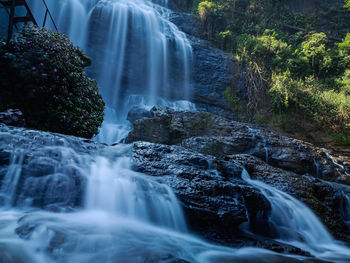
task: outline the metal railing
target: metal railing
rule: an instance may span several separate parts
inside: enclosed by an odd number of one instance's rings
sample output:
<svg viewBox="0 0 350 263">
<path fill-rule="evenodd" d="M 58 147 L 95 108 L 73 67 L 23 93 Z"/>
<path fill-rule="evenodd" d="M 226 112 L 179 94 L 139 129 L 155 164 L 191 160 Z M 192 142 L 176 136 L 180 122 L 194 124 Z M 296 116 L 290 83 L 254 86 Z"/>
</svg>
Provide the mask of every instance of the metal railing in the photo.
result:
<svg viewBox="0 0 350 263">
<path fill-rule="evenodd" d="M 58 29 L 55 22 L 49 9 L 47 5 L 45 0 L 42 0 L 46 9 L 43 23 L 43 27 L 45 27 L 47 19 L 48 14 L 54 27 L 57 33 L 58 31 Z"/>
<path fill-rule="evenodd" d="M 33 15 L 29 6 L 28 5 L 26 0 L 0 0 L 1 7 L 5 9 L 6 12 L 9 16 L 8 35 L 7 40 L 7 44 L 8 44 L 13 34 L 13 28 L 14 26 L 18 32 L 17 22 L 18 23 L 22 23 L 27 24 L 28 22 L 32 22 L 33 24 L 38 26 L 36 20 Z M 46 26 L 48 15 L 53 25 L 56 32 L 58 32 L 58 28 L 49 9 L 45 0 L 42 0 L 45 10 L 45 14 L 43 23 L 42 27 Z M 26 10 L 27 14 L 25 16 L 19 17 L 15 17 L 15 8 L 20 6 L 24 6 Z"/>
</svg>

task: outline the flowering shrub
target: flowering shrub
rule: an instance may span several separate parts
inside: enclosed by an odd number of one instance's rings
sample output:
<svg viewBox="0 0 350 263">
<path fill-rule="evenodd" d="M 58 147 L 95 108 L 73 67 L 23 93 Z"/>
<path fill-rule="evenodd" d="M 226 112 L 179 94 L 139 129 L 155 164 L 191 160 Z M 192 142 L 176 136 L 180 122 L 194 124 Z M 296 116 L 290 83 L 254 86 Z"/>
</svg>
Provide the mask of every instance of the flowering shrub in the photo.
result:
<svg viewBox="0 0 350 263">
<path fill-rule="evenodd" d="M 103 120 L 104 103 L 98 89 L 96 82 L 85 75 L 84 68 L 91 64 L 90 59 L 83 54 L 81 50 L 73 45 L 66 36 L 43 28 L 29 26 L 24 28 L 22 32 L 6 46 L 0 47 L 0 81 L 1 85 L 0 94 L 6 104 L 21 109 L 25 116 L 28 126 L 34 128 L 89 138 L 96 134 Z"/>
</svg>

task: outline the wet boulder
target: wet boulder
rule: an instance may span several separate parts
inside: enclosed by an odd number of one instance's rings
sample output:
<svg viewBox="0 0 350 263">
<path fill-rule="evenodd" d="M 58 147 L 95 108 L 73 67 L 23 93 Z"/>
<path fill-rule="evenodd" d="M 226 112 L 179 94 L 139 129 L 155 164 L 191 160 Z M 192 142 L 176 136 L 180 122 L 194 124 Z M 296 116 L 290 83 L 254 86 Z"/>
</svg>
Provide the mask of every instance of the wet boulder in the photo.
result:
<svg viewBox="0 0 350 263">
<path fill-rule="evenodd" d="M 233 156 L 226 161 L 215 157 L 197 153 L 179 146 L 173 146 L 142 142 L 134 142 L 133 147 L 133 155 L 134 169 L 153 177 L 154 179 L 171 187 L 181 203 L 190 229 L 209 240 L 222 244 L 234 246 L 255 246 L 269 249 L 277 252 L 292 253 L 303 255 L 310 255 L 300 249 L 279 242 L 272 239 L 268 222 L 269 218 L 270 204 L 261 192 L 241 179 L 245 164 L 249 169 L 249 163 L 242 162 L 238 159 L 234 161 Z M 241 231 L 246 228 L 260 235 L 251 235 Z M 252 157 L 259 165 L 261 160 Z M 290 173 L 279 169 L 279 173 Z"/>
<path fill-rule="evenodd" d="M 241 176 L 243 167 L 236 163 L 220 161 L 215 157 L 199 154 L 177 146 L 171 146 L 141 142 L 137 142 L 133 144 L 133 151 L 134 169 L 152 176 L 158 181 L 171 187 L 181 202 L 190 226 L 196 231 L 204 235 L 208 238 L 221 237 L 225 236 L 231 238 L 238 233 L 239 227 L 242 223 L 247 222 L 249 211 L 256 214 L 258 210 L 268 209 L 269 205 L 265 198 L 256 190 L 242 181 Z M 247 202 L 250 207 L 245 207 Z"/>
<path fill-rule="evenodd" d="M 134 128 L 126 138 L 126 142 L 145 141 L 170 145 L 180 145 L 188 149 L 219 158 L 232 154 L 247 154 L 255 156 L 273 166 L 277 167 L 300 174 L 310 173 L 315 177 L 342 183 L 350 184 L 350 177 L 344 167 L 337 165 L 327 152 L 323 150 L 298 140 L 283 136 L 268 130 L 256 127 L 252 127 L 247 124 L 229 120 L 219 116 L 206 112 L 173 111 L 169 109 L 156 109 L 152 118 L 142 119 L 134 121 Z"/>
<path fill-rule="evenodd" d="M 16 109 L 9 109 L 6 111 L 0 112 L 0 123 L 3 123 L 7 125 L 19 127 L 24 127 L 25 125 L 25 120 L 23 114 L 20 110 Z"/>
<path fill-rule="evenodd" d="M 127 120 L 131 122 L 132 123 L 137 120 L 139 119 L 148 118 L 152 118 L 153 116 L 153 112 L 142 107 L 137 106 L 133 106 L 129 111 L 127 115 Z"/>
</svg>

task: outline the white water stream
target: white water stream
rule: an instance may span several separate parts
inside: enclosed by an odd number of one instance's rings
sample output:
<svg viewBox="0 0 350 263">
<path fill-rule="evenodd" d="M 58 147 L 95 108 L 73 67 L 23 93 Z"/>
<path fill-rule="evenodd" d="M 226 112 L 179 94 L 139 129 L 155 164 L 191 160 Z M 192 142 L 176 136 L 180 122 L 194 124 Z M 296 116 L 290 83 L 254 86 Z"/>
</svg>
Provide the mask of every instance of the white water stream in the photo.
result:
<svg viewBox="0 0 350 263">
<path fill-rule="evenodd" d="M 131 170 L 131 146 L 121 145 L 107 148 L 97 155 L 76 153 L 64 139 L 61 146 L 44 146 L 40 149 L 41 155 L 30 155 L 33 151 L 30 145 L 17 145 L 16 141 L 20 143 L 24 141 L 20 138 L 12 142 L 14 146 L 21 149 L 22 154 L 30 158 L 25 161 L 14 154 L 9 168 L 2 183 L 0 193 L 8 199 L 17 201 L 0 209 L 0 263 L 35 263 L 68 262 L 80 263 L 95 262 L 113 263 L 118 262 L 129 263 L 182 262 L 205 263 L 244 262 L 261 263 L 301 262 L 304 258 L 293 256 L 284 256 L 267 250 L 255 248 L 246 248 L 236 249 L 209 244 L 191 235 L 188 231 L 180 205 L 171 189 L 154 181 L 151 177 Z M 72 175 L 78 172 L 87 180 L 84 206 L 80 209 L 67 210 L 67 204 L 60 205 L 59 195 L 73 193 L 79 189 L 66 189 L 74 183 L 70 181 Z M 56 162 L 51 174 L 38 177 L 33 176 L 23 177 L 22 190 L 27 196 L 16 193 L 18 180 L 7 180 L 16 177 L 20 169 L 25 165 L 26 169 L 33 164 L 48 164 L 45 155 L 55 156 Z M 59 212 L 54 213 L 31 207 L 37 196 L 42 196 L 42 202 L 49 200 L 58 203 Z M 0 138 L 5 138 L 7 132 L 0 132 Z M 55 141 L 45 143 L 56 145 Z M 71 175 L 64 178 L 65 174 Z M 68 199 L 67 195 L 62 199 Z"/>
<path fill-rule="evenodd" d="M 252 180 L 245 169 L 242 174 L 242 179 L 253 186 L 260 190 L 271 204 L 271 214 L 269 218 L 269 224 L 279 235 L 278 240 L 284 243 L 292 245 L 310 253 L 318 258 L 339 262 L 349 262 L 350 249 L 343 244 L 333 239 L 332 237 L 326 228 L 312 211 L 306 205 L 289 195 L 279 190 L 260 181 Z"/>
<path fill-rule="evenodd" d="M 166 0 L 152 2 L 143 0 L 46 0 L 60 29 L 70 37 L 73 42 L 83 48 L 88 55 L 93 59 L 94 63 L 88 73 L 97 80 L 106 105 L 105 121 L 96 140 L 110 144 L 121 140 L 130 130 L 130 124 L 126 120 L 127 113 L 134 106 L 143 106 L 150 107 L 154 105 L 175 107 L 179 105 L 175 100 L 188 100 L 191 90 L 191 74 L 192 48 L 184 33 L 179 30 L 176 26 L 167 20 L 169 12 Z M 28 0 L 40 25 L 44 18 L 43 6 L 41 1 Z M 182 108 L 187 110 L 194 107 L 188 103 Z M 140 99 L 129 99 L 136 94 Z"/>
<path fill-rule="evenodd" d="M 170 188 L 155 181 L 150 176 L 132 171 L 131 166 L 130 146 L 120 145 L 108 148 L 108 153 L 89 155 L 76 152 L 64 141 L 62 146 L 43 146 L 42 151 L 58 151 L 60 158 L 46 177 L 21 177 L 25 153 L 45 168 L 48 161 L 44 156 L 36 156 L 20 145 L 13 151 L 9 168 L 0 184 L 0 197 L 3 207 L 0 214 L 0 263 L 72 262 L 76 263 L 97 262 L 150 262 L 190 262 L 207 263 L 243 262 L 290 263 L 304 261 L 302 257 L 281 255 L 264 249 L 252 248 L 236 249 L 213 245 L 196 238 L 189 233 L 180 204 Z M 186 101 L 191 91 L 191 71 L 192 49 L 184 33 L 168 20 L 167 1 L 122 0 L 46 0 L 60 29 L 70 37 L 74 43 L 82 47 L 95 63 L 87 72 L 97 79 L 102 94 L 107 105 L 104 124 L 96 140 L 111 144 L 125 137 L 132 126 L 125 119 L 129 110 L 133 105 L 149 109 L 154 105 L 164 105 L 178 109 L 193 109 L 194 105 Z M 265 184 L 250 179 L 248 174 L 243 174 L 243 179 L 261 191 L 271 203 L 272 211 L 270 222 L 280 234 L 279 240 L 310 252 L 317 257 L 337 262 L 349 262 L 350 254 L 347 248 L 334 240 L 310 209 L 292 197 Z M 55 213 L 32 208 L 33 204 L 47 200 L 58 202 L 65 199 L 60 193 L 67 193 L 76 183 L 73 174 L 77 171 L 86 179 L 83 206 L 79 209 L 68 210 L 67 204 L 54 208 L 61 213 Z M 41 1 L 28 0 L 40 25 L 43 18 Z M 26 195 L 16 192 L 18 184 L 22 178 Z M 268 162 L 268 151 L 265 141 L 266 159 Z"/>
</svg>

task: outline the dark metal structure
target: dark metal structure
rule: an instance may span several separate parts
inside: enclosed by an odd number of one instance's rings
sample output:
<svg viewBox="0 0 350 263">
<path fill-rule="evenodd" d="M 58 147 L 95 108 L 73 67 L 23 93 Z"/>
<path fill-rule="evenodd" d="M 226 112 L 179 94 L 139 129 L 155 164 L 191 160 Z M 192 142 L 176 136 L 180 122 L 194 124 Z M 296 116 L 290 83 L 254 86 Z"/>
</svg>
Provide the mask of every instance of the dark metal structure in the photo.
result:
<svg viewBox="0 0 350 263">
<path fill-rule="evenodd" d="M 37 26 L 38 26 L 37 22 L 34 17 L 26 1 L 27 0 L 0 0 L 0 4 L 2 8 L 4 8 L 6 12 L 9 16 L 9 22 L 8 29 L 7 44 L 8 44 L 12 37 L 14 29 L 15 28 L 18 30 L 17 24 L 20 23 L 25 23 L 23 24 L 32 23 Z M 45 10 L 45 15 L 43 23 L 43 28 L 46 24 L 47 18 L 49 16 L 53 24 L 56 31 L 58 31 L 58 30 L 51 13 L 47 5 L 45 0 L 42 0 Z M 26 15 L 24 16 L 15 16 L 16 11 L 15 13 L 17 7 L 24 7 L 26 11 Z"/>
</svg>

